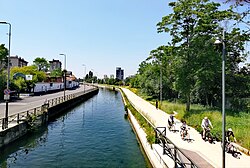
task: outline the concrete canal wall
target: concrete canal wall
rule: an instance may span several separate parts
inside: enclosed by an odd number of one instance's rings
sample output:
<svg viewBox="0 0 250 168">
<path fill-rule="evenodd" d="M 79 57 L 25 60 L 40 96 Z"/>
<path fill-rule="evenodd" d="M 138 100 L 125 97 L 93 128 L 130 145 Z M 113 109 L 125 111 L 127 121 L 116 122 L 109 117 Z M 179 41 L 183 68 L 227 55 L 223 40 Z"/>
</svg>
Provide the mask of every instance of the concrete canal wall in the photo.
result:
<svg viewBox="0 0 250 168">
<path fill-rule="evenodd" d="M 92 89 L 92 90 L 85 93 L 79 94 L 74 94 L 71 98 L 66 101 L 58 102 L 58 100 L 50 100 L 52 101 L 46 105 L 48 105 L 44 110 L 44 107 L 42 104 L 41 108 L 40 113 L 32 113 L 31 115 L 27 112 L 25 119 L 20 120 L 19 123 L 16 123 L 13 125 L 10 124 L 8 129 L 7 129 L 0 131 L 0 148 L 4 147 L 25 135 L 28 131 L 32 129 L 37 128 L 48 123 L 48 121 L 53 119 L 53 118 L 57 117 L 62 114 L 65 110 L 75 107 L 75 106 L 83 101 L 88 99 L 93 96 L 97 94 L 99 90 L 97 87 L 96 89 Z M 34 111 L 38 111 L 34 107 Z"/>
<path fill-rule="evenodd" d="M 97 89 L 90 91 L 92 92 L 87 92 L 84 94 L 69 100 L 65 102 L 63 102 L 55 106 L 49 108 L 48 111 L 48 119 L 50 120 L 58 116 L 59 114 L 60 116 L 62 112 L 69 109 L 74 107 L 78 104 L 90 98 L 98 93 L 99 89 L 97 87 Z"/>
<path fill-rule="evenodd" d="M 141 145 L 146 155 L 152 166 L 152 167 L 157 168 L 167 168 L 168 166 L 163 162 L 161 157 L 159 155 L 157 151 L 148 143 L 147 139 L 147 135 L 136 119 L 133 115 L 131 111 L 128 108 L 127 110 L 127 114 L 134 131 L 137 137 L 137 138 Z M 120 90 L 118 91 L 120 91 L 123 98 L 123 101 L 125 106 L 127 105 L 125 100 L 124 93 Z"/>
<path fill-rule="evenodd" d="M 24 123 L 21 123 L 15 126 L 8 129 L 6 129 L 0 132 L 0 148 L 5 146 L 18 139 L 24 135 L 28 132 L 28 123 L 26 122 L 22 122 Z"/>
</svg>

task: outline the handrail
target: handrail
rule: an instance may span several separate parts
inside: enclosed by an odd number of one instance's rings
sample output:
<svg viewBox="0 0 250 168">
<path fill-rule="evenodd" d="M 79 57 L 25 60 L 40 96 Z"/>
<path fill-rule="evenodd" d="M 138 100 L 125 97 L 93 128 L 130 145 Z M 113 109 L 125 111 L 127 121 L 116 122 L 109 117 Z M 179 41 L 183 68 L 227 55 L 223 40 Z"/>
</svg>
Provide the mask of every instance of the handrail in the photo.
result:
<svg viewBox="0 0 250 168">
<path fill-rule="evenodd" d="M 160 136 L 156 138 L 159 139 L 160 139 L 163 144 L 163 149 L 163 153 L 165 153 L 165 149 L 166 145 L 171 144 L 173 145 L 173 148 L 169 148 L 167 147 L 167 148 L 171 155 L 170 158 L 172 155 L 172 159 L 173 159 L 175 163 L 175 167 L 177 167 L 177 163 L 180 166 L 186 167 L 186 165 L 190 165 L 191 167 L 198 168 L 198 167 L 192 159 L 190 158 L 180 149 L 168 138 L 167 139 L 166 133 L 166 127 L 158 127 L 155 129 L 156 135 L 156 136 L 158 135 Z M 190 163 L 184 163 L 180 161 L 182 160 L 177 157 L 178 152 L 182 154 Z M 162 132 L 158 129 L 160 128 L 164 128 L 164 131 Z M 174 151 L 172 154 L 172 149 L 174 149 Z M 162 133 L 164 133 L 165 131 L 165 134 Z"/>
<path fill-rule="evenodd" d="M 21 120 L 21 122 L 28 119 L 26 118 L 31 115 L 39 115 L 44 113 L 45 111 L 43 110 L 44 106 L 44 105 L 48 105 L 48 109 L 62 103 L 70 100 L 88 93 L 94 91 L 92 90 L 96 90 L 96 88 L 92 88 L 84 92 L 79 92 L 66 95 L 65 99 L 65 101 L 63 96 L 61 96 L 46 100 L 46 102 L 43 102 L 45 103 L 41 105 L 27 110 L 16 113 L 17 114 L 10 115 L 7 117 L 11 120 L 8 120 L 8 125 L 12 123 L 17 123 L 18 125 Z M 4 128 L 4 121 L 5 117 L 1 117 L 0 120 L 0 130 L 2 127 L 2 131 L 3 130 L 7 128 Z"/>
<path fill-rule="evenodd" d="M 171 140 L 166 137 L 166 127 L 158 127 L 154 126 L 154 125 L 153 121 L 151 121 L 144 115 L 148 115 L 146 114 L 144 114 L 144 112 L 136 106 L 135 106 L 133 102 L 128 99 L 129 103 L 138 111 L 151 126 L 155 131 L 155 133 L 157 136 L 157 130 L 160 134 L 163 138 L 159 138 L 163 141 L 163 153 L 165 153 L 164 145 L 168 142 L 174 146 L 174 153 L 172 153 L 172 156 L 176 157 L 171 159 L 173 159 L 175 163 L 175 167 L 177 167 L 177 163 L 178 164 L 183 166 L 184 165 L 190 165 L 192 167 L 196 168 L 198 167 L 191 158 L 190 158 L 183 153 L 184 152 L 180 150 Z M 179 160 L 177 160 L 177 154 L 178 150 L 184 157 L 185 155 L 185 158 L 191 163 L 181 163 L 181 161 Z M 164 130 L 163 132 L 159 132 L 161 131 L 157 128 L 163 128 Z M 156 138 L 156 142 L 158 138 L 156 136 Z M 167 164 L 164 162 L 163 160 L 164 164 Z"/>
</svg>

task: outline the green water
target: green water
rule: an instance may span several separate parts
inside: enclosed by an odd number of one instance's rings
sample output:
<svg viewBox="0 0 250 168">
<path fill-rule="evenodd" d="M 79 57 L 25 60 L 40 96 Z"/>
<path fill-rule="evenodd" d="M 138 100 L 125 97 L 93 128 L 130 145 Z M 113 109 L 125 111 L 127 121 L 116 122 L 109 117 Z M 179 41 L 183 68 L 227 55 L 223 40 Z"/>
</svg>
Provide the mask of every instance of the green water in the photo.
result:
<svg viewBox="0 0 250 168">
<path fill-rule="evenodd" d="M 105 167 L 109 168 L 124 167 L 124 168 L 131 167 L 139 168 L 148 167 L 144 157 L 141 151 L 135 135 L 128 121 L 124 117 L 124 107 L 120 93 L 112 91 L 100 89 L 99 93 L 95 96 L 69 111 L 49 124 L 46 128 L 32 133 L 15 142 L 15 143 L 0 152 L 0 167 L 13 167 L 32 168 L 41 167 L 45 168 L 50 167 L 66 168 L 73 167 Z"/>
</svg>

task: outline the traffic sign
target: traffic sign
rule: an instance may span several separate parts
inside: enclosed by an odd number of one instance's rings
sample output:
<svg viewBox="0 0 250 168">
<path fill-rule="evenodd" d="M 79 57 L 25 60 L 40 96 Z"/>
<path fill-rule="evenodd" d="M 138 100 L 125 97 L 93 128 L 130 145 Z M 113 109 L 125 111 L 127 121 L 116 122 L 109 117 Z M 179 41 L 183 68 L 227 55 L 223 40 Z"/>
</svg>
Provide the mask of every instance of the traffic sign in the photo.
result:
<svg viewBox="0 0 250 168">
<path fill-rule="evenodd" d="M 4 95 L 4 100 L 9 100 L 10 99 L 10 95 Z"/>
<path fill-rule="evenodd" d="M 9 95 L 11 93 L 10 89 L 5 89 L 4 92 L 5 95 Z"/>
</svg>

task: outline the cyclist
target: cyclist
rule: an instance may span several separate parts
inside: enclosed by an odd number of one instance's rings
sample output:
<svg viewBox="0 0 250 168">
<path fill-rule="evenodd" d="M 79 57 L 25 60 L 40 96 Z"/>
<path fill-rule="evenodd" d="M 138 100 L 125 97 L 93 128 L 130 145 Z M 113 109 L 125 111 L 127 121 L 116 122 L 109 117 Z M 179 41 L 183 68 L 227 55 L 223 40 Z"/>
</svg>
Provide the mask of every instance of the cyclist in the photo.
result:
<svg viewBox="0 0 250 168">
<path fill-rule="evenodd" d="M 168 119 L 168 125 L 169 131 L 171 129 L 174 124 L 174 117 L 171 113 Z"/>
<path fill-rule="evenodd" d="M 180 134 L 181 132 L 181 138 L 184 139 L 184 138 L 187 134 L 187 130 L 188 132 L 187 128 L 186 121 L 182 121 L 182 124 L 180 128 L 181 129 Z"/>
<path fill-rule="evenodd" d="M 225 136 L 226 136 L 225 139 L 226 142 L 225 143 L 226 148 L 228 152 L 232 152 L 234 149 L 234 147 L 230 140 L 230 138 L 232 135 L 234 142 L 237 142 L 232 129 L 230 128 L 226 131 Z"/>
<path fill-rule="evenodd" d="M 211 126 L 211 128 L 213 128 L 212 124 L 208 118 L 209 117 L 204 117 L 204 120 L 203 118 L 201 126 L 203 130 L 203 135 L 202 136 L 204 140 L 206 137 L 206 132 L 210 130 L 209 126 Z"/>
</svg>

